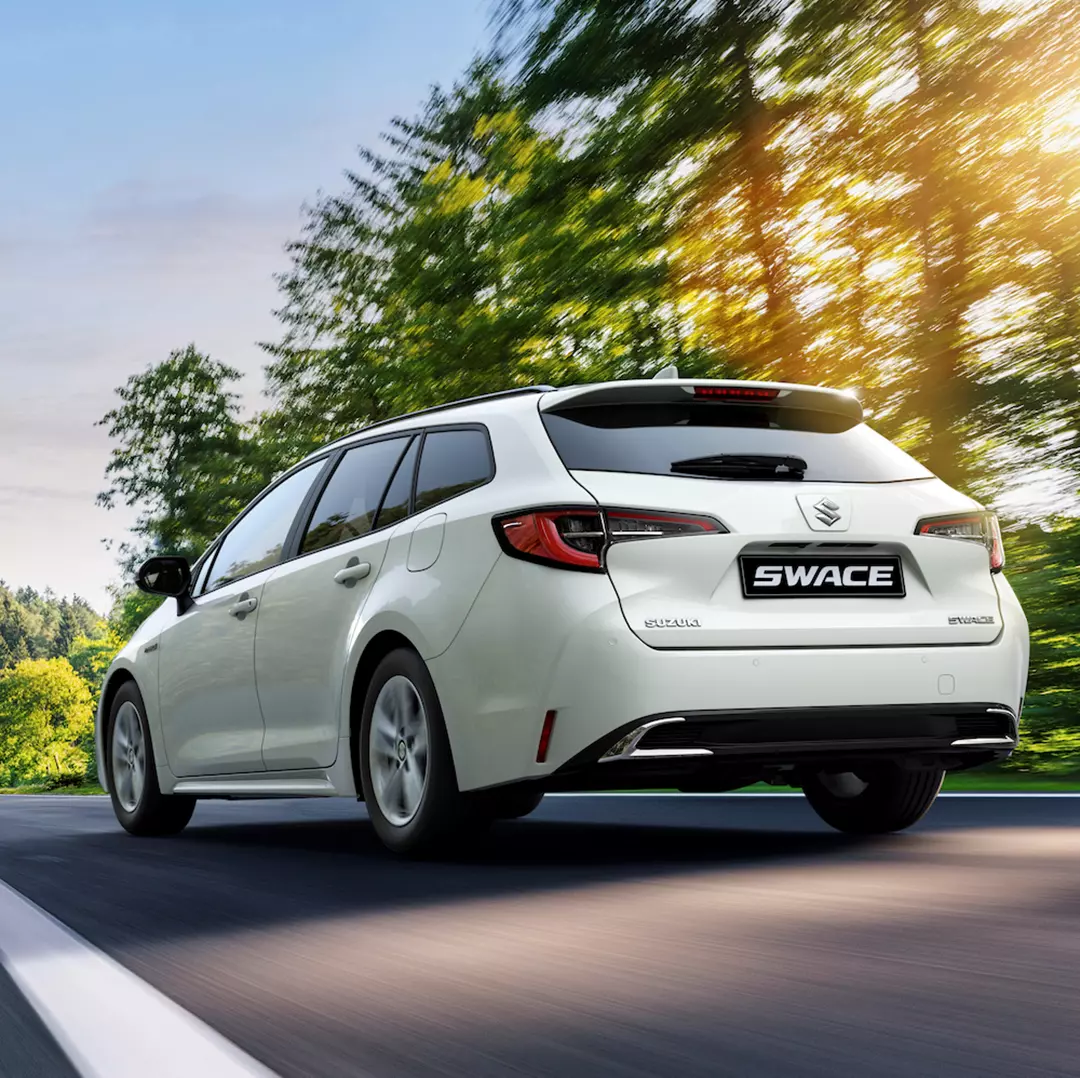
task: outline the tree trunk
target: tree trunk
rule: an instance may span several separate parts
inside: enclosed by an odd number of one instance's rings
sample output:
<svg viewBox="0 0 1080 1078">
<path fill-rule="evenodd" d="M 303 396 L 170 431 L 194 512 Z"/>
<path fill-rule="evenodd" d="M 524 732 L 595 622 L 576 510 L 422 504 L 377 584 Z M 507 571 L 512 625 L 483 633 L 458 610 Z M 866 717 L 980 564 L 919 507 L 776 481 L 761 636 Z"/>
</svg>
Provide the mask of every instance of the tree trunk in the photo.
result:
<svg viewBox="0 0 1080 1078">
<path fill-rule="evenodd" d="M 779 231 L 782 215 L 782 194 L 780 169 L 767 145 L 775 131 L 773 117 L 754 87 L 750 44 L 737 8 L 730 0 L 725 0 L 723 11 L 732 24 L 735 41 L 733 60 L 737 67 L 737 89 L 739 104 L 738 159 L 746 181 L 748 217 L 752 248 L 761 268 L 766 297 L 766 316 L 768 331 L 765 343 L 752 358 L 755 367 L 770 369 L 777 378 L 787 381 L 806 381 L 810 376 L 805 350 L 805 331 L 796 307 L 785 242 Z"/>
<path fill-rule="evenodd" d="M 966 307 L 965 292 L 970 272 L 970 239 L 974 214 L 941 161 L 948 152 L 942 141 L 941 125 L 949 114 L 948 89 L 938 85 L 929 66 L 925 40 L 927 0 L 904 0 L 904 14 L 912 39 L 913 68 L 917 84 L 912 103 L 918 117 L 907 165 L 915 188 L 912 205 L 913 222 L 918 234 L 922 279 L 913 338 L 913 350 L 917 371 L 911 411 L 927 423 L 925 437 L 915 452 L 927 467 L 949 482 L 963 486 L 968 474 L 963 428 L 972 408 L 971 388 L 963 364 L 962 320 Z"/>
</svg>

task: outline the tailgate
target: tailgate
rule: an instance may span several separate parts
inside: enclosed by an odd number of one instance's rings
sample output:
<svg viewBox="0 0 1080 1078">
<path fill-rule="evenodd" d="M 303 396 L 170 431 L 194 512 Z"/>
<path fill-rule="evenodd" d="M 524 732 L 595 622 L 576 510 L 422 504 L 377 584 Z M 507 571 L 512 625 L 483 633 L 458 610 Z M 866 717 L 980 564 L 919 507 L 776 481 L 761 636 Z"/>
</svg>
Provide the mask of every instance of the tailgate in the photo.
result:
<svg viewBox="0 0 1080 1078">
<path fill-rule="evenodd" d="M 607 567 L 631 629 L 650 646 L 672 648 L 734 648 L 928 645 L 990 643 L 1001 629 L 998 599 L 984 548 L 976 544 L 914 535 L 917 521 L 956 507 L 956 495 L 936 480 L 855 488 L 800 484 L 797 494 L 833 495 L 852 506 L 848 532 L 826 535 L 809 529 L 792 489 L 778 484 L 714 483 L 707 480 L 582 471 L 572 474 L 602 505 L 702 513 L 717 517 L 730 531 L 725 534 L 692 535 L 612 544 L 607 555 Z M 816 568 L 816 578 L 831 564 L 839 570 L 883 557 L 898 557 L 904 586 L 903 596 L 867 596 L 855 591 L 838 595 L 804 595 L 746 598 L 739 561 L 741 556 L 771 558 L 782 569 L 796 559 Z M 848 573 L 856 579 L 868 579 L 870 574 Z"/>
<path fill-rule="evenodd" d="M 990 643 L 999 635 L 1001 615 L 987 548 L 980 542 L 914 534 L 921 519 L 980 510 L 862 422 L 862 407 L 848 393 L 778 384 L 669 382 L 611 384 L 552 393 L 539 404 L 544 427 L 567 469 L 601 507 L 708 516 L 721 523 L 706 533 L 651 536 L 645 515 L 636 535 L 620 537 L 610 522 L 606 566 L 632 630 L 651 646 L 673 648 L 840 647 Z"/>
</svg>

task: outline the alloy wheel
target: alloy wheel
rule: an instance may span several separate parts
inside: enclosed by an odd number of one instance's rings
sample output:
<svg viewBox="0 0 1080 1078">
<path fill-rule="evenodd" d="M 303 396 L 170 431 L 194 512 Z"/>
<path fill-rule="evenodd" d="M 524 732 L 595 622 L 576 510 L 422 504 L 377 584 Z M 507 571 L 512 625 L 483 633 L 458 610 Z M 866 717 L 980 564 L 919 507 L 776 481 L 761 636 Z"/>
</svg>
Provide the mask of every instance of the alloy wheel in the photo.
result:
<svg viewBox="0 0 1080 1078">
<path fill-rule="evenodd" d="M 419 810 L 427 784 L 429 753 L 428 718 L 420 693 L 410 679 L 402 675 L 395 675 L 388 679 L 377 696 L 372 713 L 369 738 L 369 767 L 372 786 L 379 808 L 386 820 L 395 826 L 402 827 L 411 822 Z"/>
<path fill-rule="evenodd" d="M 118 802 L 126 812 L 134 812 L 141 802 L 146 779 L 146 755 L 142 724 L 138 710 L 132 702 L 126 702 L 118 709 L 114 722 L 112 742 L 112 778 Z"/>
</svg>

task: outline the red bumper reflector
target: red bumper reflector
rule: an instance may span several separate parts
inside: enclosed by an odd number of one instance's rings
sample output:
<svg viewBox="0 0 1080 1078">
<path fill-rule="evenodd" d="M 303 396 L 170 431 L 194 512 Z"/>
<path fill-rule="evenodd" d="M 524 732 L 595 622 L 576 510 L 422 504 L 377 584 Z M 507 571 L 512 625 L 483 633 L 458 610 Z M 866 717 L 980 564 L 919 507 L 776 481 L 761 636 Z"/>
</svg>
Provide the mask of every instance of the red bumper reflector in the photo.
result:
<svg viewBox="0 0 1080 1078">
<path fill-rule="evenodd" d="M 556 717 L 556 711 L 551 710 L 546 713 L 544 720 L 537 751 L 536 760 L 537 763 L 545 763 L 546 761 L 551 737 Z"/>
</svg>

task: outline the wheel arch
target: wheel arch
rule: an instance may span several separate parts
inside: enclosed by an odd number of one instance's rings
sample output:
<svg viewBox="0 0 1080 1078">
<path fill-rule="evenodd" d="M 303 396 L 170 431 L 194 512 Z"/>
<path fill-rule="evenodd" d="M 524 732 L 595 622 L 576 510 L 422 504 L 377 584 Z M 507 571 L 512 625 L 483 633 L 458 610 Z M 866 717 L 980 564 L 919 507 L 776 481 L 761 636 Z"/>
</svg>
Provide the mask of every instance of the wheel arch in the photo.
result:
<svg viewBox="0 0 1080 1078">
<path fill-rule="evenodd" d="M 141 695 L 142 691 L 132 670 L 125 666 L 117 666 L 108 674 L 101 691 L 95 727 L 95 758 L 98 784 L 109 793 L 107 758 L 107 747 L 105 743 L 106 730 L 113 702 L 117 694 L 124 685 L 129 683 L 135 684 Z"/>
<path fill-rule="evenodd" d="M 365 696 L 375 671 L 381 661 L 390 653 L 403 647 L 421 656 L 421 652 L 414 641 L 398 629 L 382 629 L 367 642 L 359 658 L 353 676 L 348 699 L 348 710 L 350 761 L 357 795 L 362 797 L 362 784 L 358 769 L 359 757 L 359 734 Z"/>
</svg>

